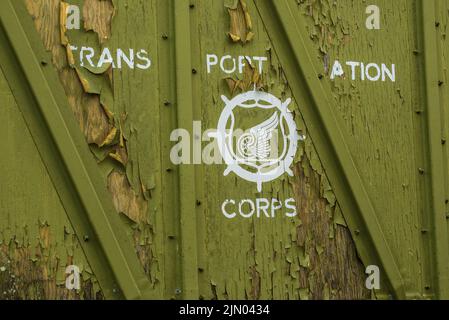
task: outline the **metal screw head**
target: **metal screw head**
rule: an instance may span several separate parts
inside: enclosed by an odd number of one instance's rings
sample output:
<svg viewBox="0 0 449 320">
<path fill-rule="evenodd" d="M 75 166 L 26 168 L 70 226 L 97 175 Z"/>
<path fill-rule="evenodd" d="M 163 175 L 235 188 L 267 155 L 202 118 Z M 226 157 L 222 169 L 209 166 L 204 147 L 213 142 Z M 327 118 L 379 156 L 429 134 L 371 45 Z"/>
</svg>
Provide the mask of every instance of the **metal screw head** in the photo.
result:
<svg viewBox="0 0 449 320">
<path fill-rule="evenodd" d="M 179 295 L 183 292 L 182 291 L 180 288 L 176 288 L 175 290 L 175 294 L 178 295 Z"/>
</svg>

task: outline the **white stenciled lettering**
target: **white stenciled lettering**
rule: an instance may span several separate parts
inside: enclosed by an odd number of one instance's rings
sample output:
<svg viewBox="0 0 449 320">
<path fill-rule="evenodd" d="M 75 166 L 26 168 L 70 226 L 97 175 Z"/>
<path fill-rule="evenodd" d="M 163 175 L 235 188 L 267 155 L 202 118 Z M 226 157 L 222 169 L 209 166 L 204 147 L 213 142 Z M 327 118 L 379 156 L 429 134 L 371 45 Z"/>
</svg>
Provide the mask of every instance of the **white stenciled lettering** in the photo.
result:
<svg viewBox="0 0 449 320">
<path fill-rule="evenodd" d="M 279 213 L 291 218 L 297 215 L 296 203 L 293 198 L 282 201 L 277 199 L 257 198 L 255 199 L 246 199 L 240 200 L 228 199 L 223 202 L 221 206 L 222 213 L 226 218 L 231 219 L 239 217 L 246 219 L 249 219 L 254 217 L 263 219 L 264 218 L 276 218 Z M 284 212 L 280 211 L 284 208 Z"/>
<path fill-rule="evenodd" d="M 258 62 L 258 70 L 260 74 L 262 73 L 263 69 L 263 63 L 269 60 L 267 59 L 269 58 L 260 56 L 256 56 L 252 58 L 254 59 L 253 60 Z"/>
<path fill-rule="evenodd" d="M 243 73 L 244 68 L 246 64 L 247 63 L 252 64 L 252 59 L 250 57 L 246 56 L 239 56 L 238 61 L 239 74 Z"/>
<path fill-rule="evenodd" d="M 120 69 L 122 68 L 123 62 L 125 62 L 127 66 L 131 69 L 134 69 L 134 51 L 133 49 L 129 49 L 129 53 L 127 56 L 125 53 L 122 49 L 117 49 L 117 68 Z"/>
<path fill-rule="evenodd" d="M 251 218 L 253 215 L 255 211 L 255 206 L 254 202 L 248 199 L 246 199 L 239 202 L 239 206 L 238 207 L 240 215 L 245 218 Z M 244 207 L 249 208 L 249 212 L 246 208 Z M 245 204 L 248 204 L 248 206 L 245 206 Z"/>
<path fill-rule="evenodd" d="M 213 54 L 207 54 L 206 58 L 207 72 L 207 73 L 211 73 L 212 67 L 218 64 L 218 59 L 217 55 Z"/>
<path fill-rule="evenodd" d="M 232 200 L 225 200 L 222 205 L 222 211 L 223 215 L 229 219 L 236 217 L 236 213 L 235 212 L 229 213 L 226 209 L 226 208 L 228 204 L 232 204 L 235 205 L 235 201 L 231 199 Z"/>
<path fill-rule="evenodd" d="M 268 211 L 270 207 L 270 202 L 268 199 L 262 198 L 258 198 L 260 199 L 256 199 L 256 205 L 258 209 L 258 214 L 263 213 L 265 217 L 270 217 L 270 215 L 268 212 Z"/>
<path fill-rule="evenodd" d="M 145 70 L 150 68 L 151 66 L 151 61 L 148 56 L 148 52 L 146 50 L 142 49 L 141 50 L 137 52 L 137 57 L 139 61 L 140 59 L 140 63 L 136 64 L 137 68 Z"/>
<path fill-rule="evenodd" d="M 292 210 L 288 212 L 286 214 L 287 217 L 295 217 L 297 215 L 296 204 L 295 200 L 291 198 L 286 200 L 285 205 L 286 208 Z"/>
<path fill-rule="evenodd" d="M 220 62 L 220 67 L 225 73 L 230 74 L 234 73 L 236 70 L 236 62 L 235 58 L 232 58 L 232 56 L 228 55 L 222 58 Z M 229 69 L 229 64 L 227 64 L 227 61 L 231 61 L 231 66 Z"/>
<path fill-rule="evenodd" d="M 250 56 L 242 55 L 234 57 L 230 55 L 224 55 L 220 57 L 215 54 L 206 54 L 206 69 L 208 74 L 212 73 L 215 70 L 219 70 L 226 74 L 232 74 L 237 72 L 240 74 L 242 74 L 246 65 L 250 65 L 258 70 L 259 74 L 263 72 L 264 63 L 268 61 L 268 58 L 263 56 Z"/>
<path fill-rule="evenodd" d="M 283 208 L 282 202 L 277 199 L 273 198 L 271 204 L 271 216 L 273 219 L 276 215 L 276 212 Z"/>
<path fill-rule="evenodd" d="M 382 81 L 386 81 L 386 76 L 393 82 L 397 81 L 396 80 L 396 77 L 395 66 L 393 63 L 391 66 L 391 70 L 389 69 L 388 68 L 386 64 L 382 64 L 381 66 L 382 70 Z"/>
<path fill-rule="evenodd" d="M 336 61 L 335 61 L 333 66 L 330 78 L 333 80 L 336 77 L 340 77 L 344 75 L 344 73 L 343 68 L 341 64 L 338 60 Z"/>
<path fill-rule="evenodd" d="M 102 53 L 98 62 L 98 67 L 100 67 L 104 65 L 104 64 L 108 64 L 112 65 L 113 68 L 115 68 L 115 65 L 114 60 L 108 48 L 105 48 Z"/>
<path fill-rule="evenodd" d="M 80 67 L 102 68 L 105 66 L 110 66 L 115 69 L 121 69 L 123 68 L 147 70 L 151 67 L 152 63 L 148 53 L 145 49 L 141 49 L 136 52 L 134 49 L 122 49 L 118 48 L 115 52 L 108 48 L 103 48 L 101 52 L 97 52 L 92 48 L 83 46 L 78 50 L 78 46 L 70 45 L 71 50 L 75 55 L 78 51 Z"/>
<path fill-rule="evenodd" d="M 376 82 L 380 81 L 385 82 L 388 80 L 391 82 L 396 82 L 396 65 L 394 64 L 388 65 L 384 63 L 379 64 L 375 63 L 367 63 L 356 61 L 347 61 L 345 64 L 348 72 L 352 81 L 358 81 L 356 80 L 365 81 Z M 333 80 L 338 77 L 342 78 L 345 74 L 345 70 L 341 62 L 337 60 L 333 63 L 333 67 L 331 72 L 330 79 Z"/>
<path fill-rule="evenodd" d="M 85 47 L 83 46 L 80 51 L 80 66 L 82 67 L 86 66 L 84 64 L 84 59 L 86 59 L 90 66 L 93 67 L 94 67 L 94 63 L 92 61 L 93 56 L 94 58 L 95 53 L 94 49 L 90 47 Z M 87 55 L 86 53 L 87 51 Z"/>
<path fill-rule="evenodd" d="M 346 62 L 347 65 L 351 67 L 351 79 L 354 80 L 356 79 L 356 68 L 360 66 L 360 62 L 348 61 L 350 62 Z"/>
<path fill-rule="evenodd" d="M 377 81 L 379 80 L 381 76 L 381 72 L 380 68 L 377 64 L 371 63 L 369 63 L 366 67 L 366 77 L 371 81 Z M 374 73 L 371 71 L 374 70 Z"/>
</svg>

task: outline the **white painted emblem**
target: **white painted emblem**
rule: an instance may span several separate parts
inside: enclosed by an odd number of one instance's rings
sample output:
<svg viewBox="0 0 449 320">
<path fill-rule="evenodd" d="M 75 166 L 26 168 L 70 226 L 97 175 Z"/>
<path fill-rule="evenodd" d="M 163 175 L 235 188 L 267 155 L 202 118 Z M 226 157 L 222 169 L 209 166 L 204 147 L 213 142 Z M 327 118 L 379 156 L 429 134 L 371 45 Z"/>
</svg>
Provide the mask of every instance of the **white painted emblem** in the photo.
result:
<svg viewBox="0 0 449 320">
<path fill-rule="evenodd" d="M 297 149 L 299 137 L 293 117 L 288 107 L 291 102 L 290 98 L 283 102 L 271 94 L 259 91 L 250 91 L 241 94 L 230 100 L 226 97 L 222 96 L 225 106 L 220 117 L 217 130 L 213 135 L 217 140 L 220 152 L 227 166 L 224 175 L 233 172 L 243 179 L 256 183 L 258 191 L 262 192 L 262 183 L 273 181 L 286 173 L 293 177 L 293 173 L 290 168 L 293 162 Z M 234 111 L 237 107 L 247 109 L 256 109 L 272 111 L 270 117 L 259 124 L 251 128 L 238 138 L 235 145 L 233 141 L 236 120 Z M 281 133 L 282 149 L 278 152 L 276 157 L 271 157 L 272 144 L 277 144 L 275 133 Z"/>
</svg>

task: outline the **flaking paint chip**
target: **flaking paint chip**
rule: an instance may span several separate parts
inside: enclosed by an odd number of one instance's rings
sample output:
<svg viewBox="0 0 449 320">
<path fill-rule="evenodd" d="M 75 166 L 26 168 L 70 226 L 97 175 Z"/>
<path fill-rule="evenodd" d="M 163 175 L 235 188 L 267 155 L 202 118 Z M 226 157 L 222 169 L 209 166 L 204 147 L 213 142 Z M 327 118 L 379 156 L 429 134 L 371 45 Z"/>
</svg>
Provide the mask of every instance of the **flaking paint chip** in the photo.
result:
<svg viewBox="0 0 449 320">
<path fill-rule="evenodd" d="M 244 44 L 251 41 L 254 37 L 252 21 L 246 2 L 243 0 L 235 0 L 230 3 L 225 4 L 225 7 L 227 7 L 230 18 L 230 29 L 228 33 L 229 38 L 234 42 L 241 42 Z"/>
</svg>

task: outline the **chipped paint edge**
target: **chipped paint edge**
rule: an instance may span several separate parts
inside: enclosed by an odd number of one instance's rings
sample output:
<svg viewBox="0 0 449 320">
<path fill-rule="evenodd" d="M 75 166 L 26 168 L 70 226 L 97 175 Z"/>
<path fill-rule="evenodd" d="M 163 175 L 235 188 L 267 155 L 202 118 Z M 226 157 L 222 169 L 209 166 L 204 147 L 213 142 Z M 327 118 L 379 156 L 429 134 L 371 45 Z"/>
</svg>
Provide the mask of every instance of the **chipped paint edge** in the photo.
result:
<svg viewBox="0 0 449 320">
<path fill-rule="evenodd" d="M 109 290 L 104 293 L 107 298 L 120 298 L 122 294 L 126 299 L 154 298 L 149 281 L 145 276 L 127 236 L 120 229 L 120 221 L 114 210 L 109 197 L 100 182 L 100 178 L 95 170 L 93 159 L 90 155 L 85 142 L 70 113 L 70 109 L 66 100 L 62 98 L 60 94 L 63 90 L 59 82 L 55 81 L 54 70 L 49 71 L 45 60 L 39 59 L 36 53 L 41 55 L 44 51 L 40 42 L 32 40 L 39 38 L 34 28 L 29 27 L 25 33 L 24 26 L 30 26 L 31 20 L 24 7 L 23 3 L 19 1 L 5 0 L 0 3 L 0 24 L 20 66 L 20 70 L 27 80 L 34 101 L 39 110 L 40 115 L 45 121 L 45 130 L 51 135 L 60 160 L 64 163 L 65 173 L 70 179 L 69 185 L 75 190 L 82 204 L 77 212 L 68 212 L 69 217 L 73 224 L 73 215 L 82 212 L 87 215 L 88 222 L 98 238 L 100 243 L 99 248 L 108 263 L 108 267 L 114 276 L 122 292 L 115 290 Z M 86 250 L 84 240 L 79 239 L 89 261 L 97 258 L 92 256 L 92 250 Z M 104 281 L 99 277 L 101 288 L 112 286 Z M 55 171 L 49 170 L 51 176 Z M 44 162 L 49 158 L 43 157 Z M 60 201 L 65 201 L 63 196 Z"/>
<path fill-rule="evenodd" d="M 386 283 L 395 297 L 400 298 L 405 297 L 405 290 L 404 281 L 378 221 L 374 208 L 364 187 L 348 148 L 344 134 L 339 125 L 330 101 L 326 97 L 331 97 L 331 92 L 323 86 L 319 79 L 319 73 L 314 70 L 310 54 L 312 50 L 305 40 L 305 28 L 300 21 L 296 21 L 287 2 L 284 0 L 271 3 L 254 2 L 265 24 L 269 35 L 281 60 L 285 66 L 285 72 L 291 84 L 293 96 L 300 96 L 301 86 L 305 85 L 309 93 L 308 97 L 309 103 L 313 107 L 304 108 L 303 114 L 329 179 L 347 220 L 359 253 L 365 265 L 378 264 L 385 272 Z"/>
</svg>

